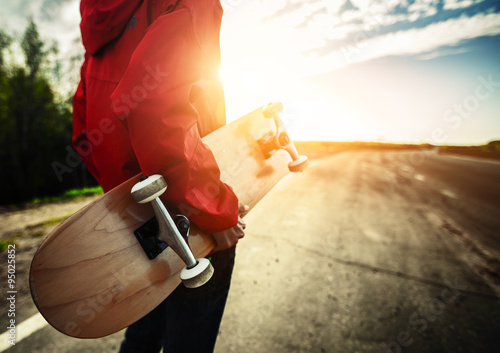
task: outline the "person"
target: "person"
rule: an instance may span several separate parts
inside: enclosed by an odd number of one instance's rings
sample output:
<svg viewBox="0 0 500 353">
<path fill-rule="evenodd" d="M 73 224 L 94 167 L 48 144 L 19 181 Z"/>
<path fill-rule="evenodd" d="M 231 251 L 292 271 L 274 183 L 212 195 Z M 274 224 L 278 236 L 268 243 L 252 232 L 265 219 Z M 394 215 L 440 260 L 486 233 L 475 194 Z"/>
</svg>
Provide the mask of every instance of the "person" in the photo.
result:
<svg viewBox="0 0 500 353">
<path fill-rule="evenodd" d="M 121 346 L 121 352 L 159 352 L 163 346 L 163 352 L 213 352 L 229 288 L 234 261 L 235 245 L 244 235 L 245 225 L 240 216 L 248 208 L 238 204 L 238 200 L 231 188 L 220 180 L 220 172 L 212 152 L 202 141 L 202 137 L 225 124 L 224 96 L 218 73 L 220 62 L 219 34 L 223 8 L 218 0 L 80 0 L 82 42 L 85 48 L 85 59 L 81 69 L 81 80 L 75 93 L 73 103 L 73 146 L 105 192 L 140 172 L 144 175 L 162 174 L 169 186 L 161 199 L 172 212 L 183 213 L 203 231 L 214 235 L 216 246 L 211 258 L 215 272 L 213 278 L 201 288 L 188 289 L 181 285 L 153 311 L 129 327 Z"/>
</svg>

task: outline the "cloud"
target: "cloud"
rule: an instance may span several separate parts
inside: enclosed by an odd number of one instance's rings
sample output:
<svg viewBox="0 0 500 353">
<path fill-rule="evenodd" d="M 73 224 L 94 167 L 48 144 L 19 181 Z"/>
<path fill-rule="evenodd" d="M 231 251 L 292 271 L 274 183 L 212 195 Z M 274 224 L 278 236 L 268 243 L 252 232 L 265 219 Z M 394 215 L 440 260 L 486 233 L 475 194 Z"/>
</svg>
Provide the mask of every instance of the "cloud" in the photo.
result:
<svg viewBox="0 0 500 353">
<path fill-rule="evenodd" d="M 278 1 L 272 0 L 267 2 L 267 4 L 263 6 L 267 8 L 267 12 L 271 12 L 265 15 L 262 20 L 263 22 L 267 22 L 295 12 L 314 5 L 319 3 L 323 3 L 325 0 L 312 0 L 308 1 L 302 0 L 298 0 L 294 1 L 292 0 Z M 279 6 L 281 2 L 281 6 Z"/>
<path fill-rule="evenodd" d="M 20 38 L 26 27 L 28 19 L 32 18 L 37 25 L 42 38 L 57 41 L 62 55 L 65 56 L 72 56 L 71 52 L 75 52 L 74 41 L 80 36 L 79 29 L 80 16 L 79 13 L 79 0 L 19 0 L 2 3 L 2 13 L 0 16 L 0 21 L 3 25 L 3 29 L 17 37 Z"/>
<path fill-rule="evenodd" d="M 472 17 L 463 17 L 435 23 L 422 28 L 417 28 L 391 33 L 381 36 L 366 41 L 366 54 L 358 56 L 362 59 L 391 55 L 407 55 L 430 52 L 444 46 L 456 46 L 465 41 L 475 38 L 489 35 L 491 36 L 500 34 L 500 14 L 490 14 L 486 15 L 479 15 Z"/>
<path fill-rule="evenodd" d="M 473 2 L 469 0 L 386 0 L 379 1 L 353 0 L 282 1 L 280 8 L 277 2 L 272 0 L 261 6 L 262 38 L 258 38 L 259 42 L 273 41 L 279 44 L 279 56 L 289 69 L 293 68 L 294 72 L 305 76 L 328 71 L 355 63 L 387 56 L 415 56 L 421 59 L 464 52 L 469 41 L 486 36 L 494 36 L 500 34 L 500 2 L 489 0 Z M 259 36 L 259 31 L 252 32 L 252 36 Z"/>
<path fill-rule="evenodd" d="M 322 56 L 337 50 L 341 47 L 351 46 L 369 37 L 373 37 L 416 28 L 424 28 L 432 24 L 458 18 L 465 16 L 470 17 L 481 14 L 500 12 L 500 2 L 494 1 L 486 1 L 475 3 L 470 6 L 463 6 L 468 1 L 452 2 L 457 0 L 450 0 L 446 3 L 442 0 L 418 0 L 411 3 L 404 1 L 394 6 L 378 6 L 352 11 L 347 17 L 337 12 L 341 15 L 330 14 L 331 29 L 325 26 L 323 34 L 324 45 L 305 53 L 310 55 L 313 51 L 316 55 Z M 318 20 L 319 16 L 314 17 L 306 16 L 308 22 L 302 24 L 300 28 L 305 28 L 309 25 L 314 26 L 314 21 Z M 334 18 L 339 18 L 335 24 Z M 329 32 L 337 35 L 328 35 Z M 344 33 L 343 37 L 338 33 Z"/>
<path fill-rule="evenodd" d="M 25 27 L 28 18 L 33 18 L 37 23 L 58 22 L 61 14 L 61 10 L 65 8 L 68 4 L 78 3 L 78 0 L 18 0 L 16 1 L 5 2 L 2 6 L 2 14 L 0 17 L 3 23 L 7 25 L 8 29 L 18 33 L 23 31 Z"/>
<path fill-rule="evenodd" d="M 478 15 L 471 17 L 463 17 L 435 23 L 422 28 L 416 28 L 389 33 L 360 41 L 351 46 L 348 45 L 321 57 L 315 57 L 316 66 L 307 70 L 304 75 L 312 75 L 357 63 L 389 56 L 408 56 L 419 55 L 426 59 L 446 54 L 463 52 L 461 45 L 467 44 L 470 40 L 487 36 L 500 36 L 500 14 L 493 13 Z M 441 51 L 442 47 L 447 49 Z"/>
</svg>

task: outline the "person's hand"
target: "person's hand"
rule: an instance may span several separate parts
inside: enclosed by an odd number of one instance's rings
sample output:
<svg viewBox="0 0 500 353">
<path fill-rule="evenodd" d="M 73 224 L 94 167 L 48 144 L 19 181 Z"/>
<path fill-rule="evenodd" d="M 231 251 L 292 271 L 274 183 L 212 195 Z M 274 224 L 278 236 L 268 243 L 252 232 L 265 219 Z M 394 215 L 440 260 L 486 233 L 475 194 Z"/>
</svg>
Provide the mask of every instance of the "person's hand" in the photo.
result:
<svg viewBox="0 0 500 353">
<path fill-rule="evenodd" d="M 223 250 L 227 249 L 237 244 L 239 240 L 243 238 L 245 234 L 244 232 L 246 225 L 242 219 L 241 220 L 241 215 L 249 210 L 249 207 L 245 205 L 239 204 L 238 213 L 239 211 L 238 222 L 235 227 L 213 234 L 216 243 L 216 247 L 211 251 L 214 253 Z"/>
</svg>

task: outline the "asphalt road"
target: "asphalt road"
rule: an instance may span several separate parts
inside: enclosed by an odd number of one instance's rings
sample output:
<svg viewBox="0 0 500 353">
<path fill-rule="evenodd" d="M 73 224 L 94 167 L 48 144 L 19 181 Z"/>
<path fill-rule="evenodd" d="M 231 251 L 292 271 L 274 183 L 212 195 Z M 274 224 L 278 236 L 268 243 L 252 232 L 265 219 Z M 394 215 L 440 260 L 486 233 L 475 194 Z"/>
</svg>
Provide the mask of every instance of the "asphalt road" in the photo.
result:
<svg viewBox="0 0 500 353">
<path fill-rule="evenodd" d="M 437 155 L 433 152 L 351 152 L 314 160 L 306 172 L 288 177 L 273 190 L 246 218 L 247 234 L 238 246 L 236 264 L 232 287 L 215 353 L 296 352 L 499 352 L 500 345 L 500 164 Z M 7 350 L 10 352 L 116 352 L 124 332 L 97 340 L 79 340 L 66 337 L 47 326 Z"/>
</svg>

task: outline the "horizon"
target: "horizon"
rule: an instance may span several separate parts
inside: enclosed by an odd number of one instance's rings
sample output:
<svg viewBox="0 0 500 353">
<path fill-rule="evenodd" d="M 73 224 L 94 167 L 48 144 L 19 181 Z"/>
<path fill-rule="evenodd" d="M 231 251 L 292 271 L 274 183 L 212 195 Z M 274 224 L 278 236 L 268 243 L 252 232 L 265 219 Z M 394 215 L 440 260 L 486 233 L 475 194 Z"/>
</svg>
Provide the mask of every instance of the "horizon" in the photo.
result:
<svg viewBox="0 0 500 353">
<path fill-rule="evenodd" d="M 285 107 L 284 118 L 292 138 L 301 141 L 379 141 L 391 143 L 427 143 L 443 145 L 481 145 L 500 138 L 500 5 L 497 1 L 443 0 L 401 0 L 387 1 L 347 0 L 329 1 L 323 0 L 299 1 L 222 0 L 224 14 L 221 32 L 222 67 L 221 76 L 225 87 L 228 122 L 272 101 L 282 101 Z M 58 39 L 62 57 L 66 57 L 78 50 L 79 24 L 78 0 L 25 0 L 5 4 L 5 10 L 0 19 L 8 31 L 22 33 L 27 17 L 33 16 L 44 38 Z"/>
</svg>

